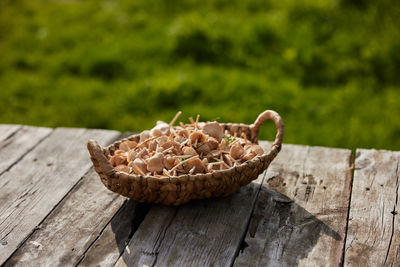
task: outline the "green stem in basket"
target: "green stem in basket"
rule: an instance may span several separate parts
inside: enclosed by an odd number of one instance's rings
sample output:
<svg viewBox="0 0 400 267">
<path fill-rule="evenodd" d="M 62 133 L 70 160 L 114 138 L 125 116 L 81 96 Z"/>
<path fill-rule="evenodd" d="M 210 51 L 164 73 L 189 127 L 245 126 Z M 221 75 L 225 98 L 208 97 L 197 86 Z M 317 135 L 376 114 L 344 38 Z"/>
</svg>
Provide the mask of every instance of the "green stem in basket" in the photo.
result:
<svg viewBox="0 0 400 267">
<path fill-rule="evenodd" d="M 223 136 L 223 137 L 227 142 L 228 146 L 229 145 L 233 142 L 237 140 L 233 137 L 231 136 Z"/>
</svg>

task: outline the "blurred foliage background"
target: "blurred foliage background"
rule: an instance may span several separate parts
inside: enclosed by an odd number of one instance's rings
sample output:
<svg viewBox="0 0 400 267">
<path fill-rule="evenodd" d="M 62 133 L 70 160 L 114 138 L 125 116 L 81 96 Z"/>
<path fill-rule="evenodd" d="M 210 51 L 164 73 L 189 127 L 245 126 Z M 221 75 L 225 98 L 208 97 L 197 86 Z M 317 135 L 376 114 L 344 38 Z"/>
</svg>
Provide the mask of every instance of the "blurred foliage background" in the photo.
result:
<svg viewBox="0 0 400 267">
<path fill-rule="evenodd" d="M 183 110 L 182 120 L 199 113 L 202 120 L 213 120 L 252 123 L 259 113 L 266 109 L 274 109 L 281 114 L 286 125 L 285 142 L 303 144 L 352 148 L 361 147 L 400 150 L 400 1 L 334 0 L 329 1 L 301 0 L 262 1 L 258 0 L 179 0 L 59 1 L 1 0 L 0 6 L 0 123 L 16 123 L 54 127 L 63 126 L 116 129 L 122 131 L 140 131 L 153 126 L 158 119 L 169 121 L 178 110 Z M 270 123 L 262 129 L 261 138 L 272 139 L 275 131 Z"/>
</svg>

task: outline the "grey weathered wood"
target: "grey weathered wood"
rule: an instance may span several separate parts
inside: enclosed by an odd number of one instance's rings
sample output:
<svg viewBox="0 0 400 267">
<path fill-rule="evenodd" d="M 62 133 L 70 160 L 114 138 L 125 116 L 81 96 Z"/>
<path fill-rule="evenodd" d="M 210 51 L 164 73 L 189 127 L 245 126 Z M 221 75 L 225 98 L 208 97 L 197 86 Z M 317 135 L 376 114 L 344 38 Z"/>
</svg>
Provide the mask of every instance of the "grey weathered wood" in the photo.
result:
<svg viewBox="0 0 400 267">
<path fill-rule="evenodd" d="M 138 203 L 133 200 L 127 200 L 114 217 L 110 221 L 96 240 L 91 245 L 80 259 L 79 266 L 114 266 L 126 246 L 148 211 L 151 205 L 146 203 Z M 125 138 L 135 133 L 132 132 L 125 132 L 118 138 L 120 139 Z"/>
<path fill-rule="evenodd" d="M 98 140 L 102 144 L 108 143 L 120 134 L 114 131 L 74 129 L 66 129 L 60 128 L 53 131 L 49 136 L 9 170 L 0 176 L 3 185 L 0 189 L 0 242 L 1 246 L 0 253 L 0 265 L 17 249 L 21 243 L 48 214 L 83 176 L 89 169 L 91 164 L 86 147 L 87 140 L 91 138 Z"/>
<path fill-rule="evenodd" d="M 13 255 L 4 266 L 44 266 L 75 265 L 83 254 L 96 239 L 103 229 L 125 201 L 125 198 L 106 189 L 100 181 L 98 174 L 92 168 L 84 177 L 62 201 L 57 206 L 39 227 L 24 243 Z"/>
<path fill-rule="evenodd" d="M 225 266 L 231 265 L 238 251 L 250 217 L 264 174 L 262 174 L 253 183 L 241 188 L 230 197 L 192 201 L 182 207 L 169 207 L 157 205 L 152 208 L 133 237 L 115 266 Z M 266 147 L 270 147 L 266 143 L 262 143 Z"/>
<path fill-rule="evenodd" d="M 244 251 L 238 255 L 235 261 L 235 266 L 339 266 L 342 256 L 351 186 L 352 166 L 352 156 L 350 150 L 300 146 L 294 145 L 284 145 L 281 152 L 273 162 L 268 170 L 258 197 L 245 240 Z"/>
<path fill-rule="evenodd" d="M 107 226 L 96 241 L 85 254 L 83 259 L 79 264 L 79 266 L 114 266 L 120 256 L 136 230 L 142 221 L 151 205 L 150 204 L 138 203 L 133 200 L 128 200 L 125 204 Z"/>
<path fill-rule="evenodd" d="M 0 141 L 0 175 L 11 166 L 17 162 L 20 158 L 24 156 L 34 147 L 47 136 L 49 135 L 52 130 L 51 128 L 35 127 L 25 126 L 21 127 L 11 126 L 11 128 L 17 128 L 17 130 L 8 135 L 6 138 Z M 6 127 L 1 127 L 0 130 L 1 132 L 1 129 Z M 1 180 L 0 185 L 1 187 Z"/>
<path fill-rule="evenodd" d="M 400 164 L 400 152 L 383 151 L 358 149 L 356 152 L 356 160 L 350 211 L 344 263 L 345 266 L 400 266 L 400 227 L 399 202 Z"/>
<path fill-rule="evenodd" d="M 0 141 L 2 141 L 6 139 L 12 135 L 19 130 L 22 126 L 20 125 L 11 125 L 1 124 L 0 127 Z"/>
</svg>

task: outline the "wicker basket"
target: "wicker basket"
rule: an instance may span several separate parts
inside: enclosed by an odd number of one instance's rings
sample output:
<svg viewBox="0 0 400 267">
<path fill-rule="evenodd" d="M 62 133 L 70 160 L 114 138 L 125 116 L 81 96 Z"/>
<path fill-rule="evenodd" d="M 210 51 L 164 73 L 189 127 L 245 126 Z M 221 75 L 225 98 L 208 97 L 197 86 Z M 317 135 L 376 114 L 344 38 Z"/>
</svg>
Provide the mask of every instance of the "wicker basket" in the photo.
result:
<svg viewBox="0 0 400 267">
<path fill-rule="evenodd" d="M 268 119 L 272 119 L 277 127 L 277 134 L 275 140 L 270 149 L 261 156 L 255 158 L 240 165 L 226 170 L 216 171 L 207 174 L 185 175 L 167 178 L 157 178 L 149 176 L 139 176 L 116 171 L 114 169 L 107 159 L 107 155 L 113 155 L 118 148 L 120 143 L 129 140 L 139 142 L 139 135 L 133 135 L 125 139 L 118 141 L 111 145 L 105 148 L 101 148 L 96 141 L 90 140 L 87 145 L 95 170 L 99 175 L 103 184 L 112 191 L 141 202 L 146 202 L 161 203 L 167 205 L 181 205 L 193 199 L 198 199 L 230 195 L 240 186 L 246 185 L 256 178 L 268 167 L 270 163 L 280 151 L 284 132 L 284 126 L 279 114 L 274 111 L 268 110 L 259 115 L 254 124 L 250 125 L 240 124 L 222 123 L 220 124 L 224 129 L 229 131 L 232 135 L 236 132 L 239 136 L 244 132 L 253 143 L 257 143 L 259 129 L 263 122 Z"/>
</svg>

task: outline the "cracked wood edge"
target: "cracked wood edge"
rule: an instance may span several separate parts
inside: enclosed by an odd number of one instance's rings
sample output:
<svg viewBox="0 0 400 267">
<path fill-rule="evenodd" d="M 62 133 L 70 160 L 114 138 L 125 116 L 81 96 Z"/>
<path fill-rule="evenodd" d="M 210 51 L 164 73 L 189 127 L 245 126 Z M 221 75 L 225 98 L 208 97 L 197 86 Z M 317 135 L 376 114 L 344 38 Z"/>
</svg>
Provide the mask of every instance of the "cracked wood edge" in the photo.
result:
<svg viewBox="0 0 400 267">
<path fill-rule="evenodd" d="M 340 266 L 343 252 L 348 210 L 350 195 L 353 164 L 351 150 L 293 145 L 284 145 L 280 153 L 268 169 L 261 189 L 243 246 L 243 250 L 235 260 L 234 266 Z"/>
<path fill-rule="evenodd" d="M 21 128 L 22 128 L 22 125 L 3 124 L 2 124 L 0 124 L 0 141 L 2 141 L 10 137 L 14 134 Z"/>
<path fill-rule="evenodd" d="M 0 265 L 4 263 L 53 209 L 88 171 L 91 166 L 90 158 L 86 148 L 86 142 L 90 139 L 95 139 L 104 144 L 108 143 L 118 135 L 116 131 L 57 128 L 43 141 L 8 171 L 2 174 L 0 178 L 4 185 L 0 189 L 0 195 L 2 199 L 0 203 Z"/>
<path fill-rule="evenodd" d="M 115 266 L 231 266 L 238 251 L 249 221 L 265 172 L 252 183 L 242 188 L 229 197 L 199 200 L 193 200 L 187 204 L 180 207 L 171 207 L 156 205 L 151 209 L 127 246 Z M 266 149 L 270 148 L 268 142 L 259 142 Z"/>
<path fill-rule="evenodd" d="M 400 165 L 400 152 L 395 152 L 380 150 L 375 150 L 357 149 L 356 156 L 354 179 L 350 210 L 348 230 L 345 249 L 344 262 L 344 266 L 400 266 L 400 227 L 399 202 Z"/>
<path fill-rule="evenodd" d="M 44 221 L 3 266 L 46 266 L 75 265 L 94 240 L 99 236 L 105 226 L 124 203 L 125 198 L 106 189 L 100 181 L 97 173 L 92 168 L 73 189 L 57 206 Z"/>
<path fill-rule="evenodd" d="M 30 151 L 42 141 L 51 133 L 52 129 L 40 127 L 20 126 L 19 127 L 15 126 L 6 127 L 5 125 L 0 125 L 0 146 L 0 175 L 6 171 L 16 163 Z M 5 181 L 1 180 L 0 183 L 1 187 Z M 5 137 L 2 141 L 1 137 Z"/>
<path fill-rule="evenodd" d="M 127 200 L 123 198 L 125 201 L 118 211 L 107 224 L 96 238 L 84 252 L 77 263 L 78 266 L 114 266 L 124 249 L 143 220 L 151 206 L 151 204 L 145 203 L 139 203 L 131 199 Z M 125 138 L 136 133 L 130 132 L 125 132 L 119 139 Z"/>
<path fill-rule="evenodd" d="M 151 204 L 139 203 L 133 200 L 128 200 L 111 220 L 98 237 L 91 245 L 83 255 L 78 263 L 78 266 L 114 266 L 135 232 L 143 220 L 151 206 Z"/>
</svg>

